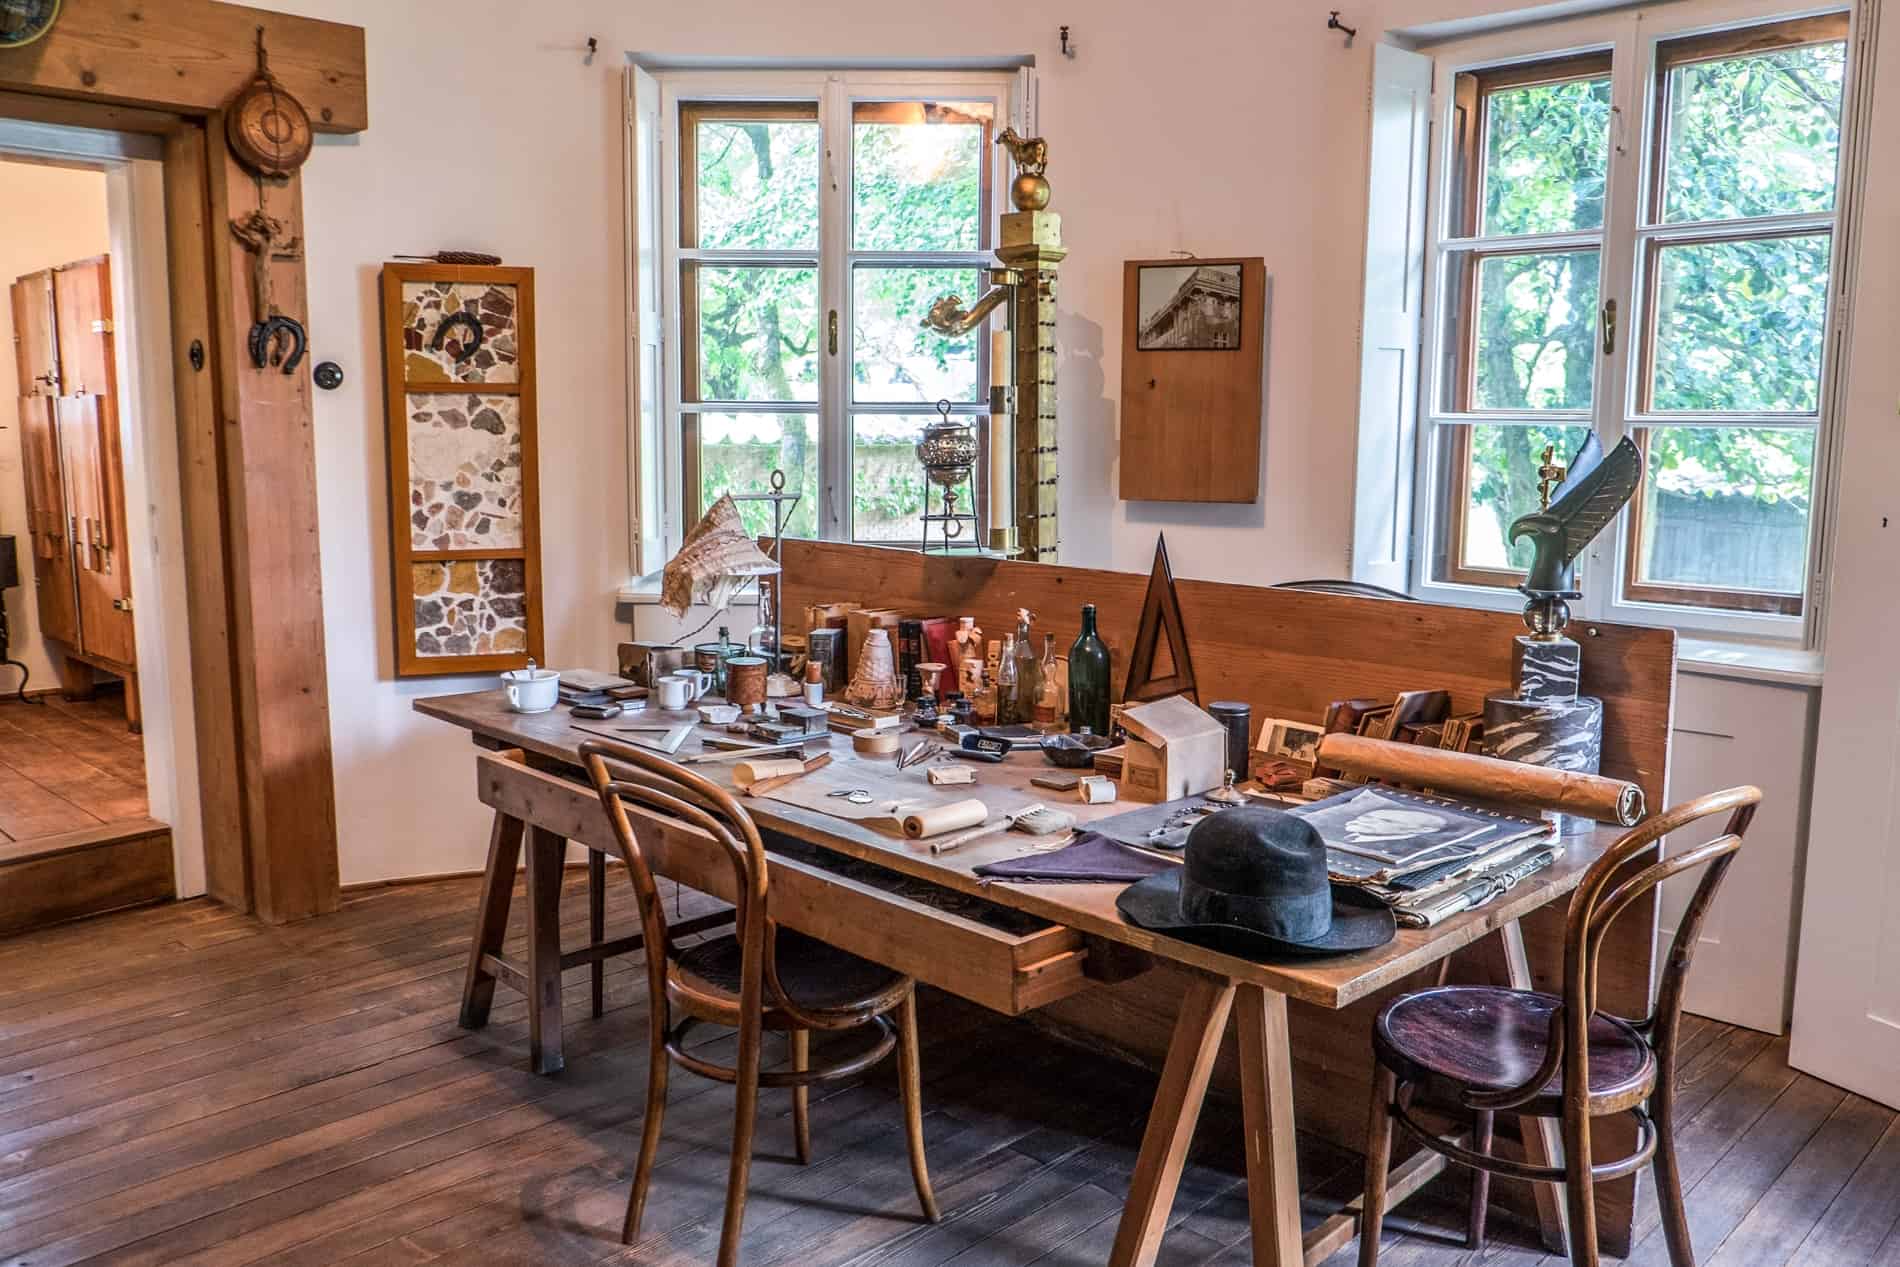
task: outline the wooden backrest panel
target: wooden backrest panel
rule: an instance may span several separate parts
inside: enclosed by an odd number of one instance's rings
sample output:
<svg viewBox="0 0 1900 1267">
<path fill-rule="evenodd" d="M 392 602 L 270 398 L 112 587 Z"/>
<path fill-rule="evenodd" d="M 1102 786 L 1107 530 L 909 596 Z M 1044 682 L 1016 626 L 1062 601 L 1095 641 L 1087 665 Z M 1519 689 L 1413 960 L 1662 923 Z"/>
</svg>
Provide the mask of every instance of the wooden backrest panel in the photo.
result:
<svg viewBox="0 0 1900 1267">
<path fill-rule="evenodd" d="M 1256 723 L 1265 716 L 1317 721 L 1332 700 L 1357 696 L 1388 697 L 1403 689 L 1442 688 L 1451 692 L 1456 713 L 1476 711 L 1487 693 L 1510 688 L 1514 638 L 1524 627 L 1513 613 L 1176 579 L 1202 701 L 1237 699 L 1251 704 Z M 1055 633 L 1062 654 L 1077 634 L 1082 603 L 1096 603 L 1100 633 L 1112 650 L 1114 692 L 1119 695 L 1139 620 L 1148 575 L 789 539 L 783 545 L 786 628 L 795 630 L 807 603 L 853 601 L 927 615 L 972 615 L 991 638 L 1013 627 L 1020 606 L 1037 612 L 1036 630 Z M 1648 805 L 1662 807 L 1674 700 L 1676 635 L 1674 631 L 1577 621 L 1570 630 L 1583 646 L 1583 690 L 1605 700 L 1604 773 L 1642 786 Z"/>
</svg>

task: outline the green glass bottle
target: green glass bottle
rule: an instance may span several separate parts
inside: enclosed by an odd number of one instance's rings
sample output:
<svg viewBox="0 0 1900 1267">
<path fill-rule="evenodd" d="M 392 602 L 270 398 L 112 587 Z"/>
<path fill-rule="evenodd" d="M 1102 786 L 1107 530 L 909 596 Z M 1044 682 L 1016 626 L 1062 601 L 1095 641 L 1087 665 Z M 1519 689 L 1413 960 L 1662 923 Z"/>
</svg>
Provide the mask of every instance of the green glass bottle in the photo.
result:
<svg viewBox="0 0 1900 1267">
<path fill-rule="evenodd" d="M 1097 735 L 1110 734 L 1110 659 L 1108 649 L 1097 634 L 1095 605 L 1083 606 L 1081 631 L 1071 648 L 1069 659 L 1069 724 L 1072 731 L 1080 731 L 1085 728 Z"/>
</svg>

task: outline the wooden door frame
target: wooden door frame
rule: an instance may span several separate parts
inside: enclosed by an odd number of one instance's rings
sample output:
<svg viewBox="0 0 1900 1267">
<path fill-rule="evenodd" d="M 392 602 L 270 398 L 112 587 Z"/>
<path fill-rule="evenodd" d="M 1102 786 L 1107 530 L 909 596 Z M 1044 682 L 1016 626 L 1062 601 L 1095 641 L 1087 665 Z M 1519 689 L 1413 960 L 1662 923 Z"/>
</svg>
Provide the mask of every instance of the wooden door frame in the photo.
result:
<svg viewBox="0 0 1900 1267">
<path fill-rule="evenodd" d="M 244 344 L 253 319 L 247 256 L 224 226 L 261 205 L 302 235 L 301 177 L 263 186 L 237 164 L 225 145 L 222 106 L 252 79 L 260 29 L 279 84 L 303 103 L 319 132 L 354 132 L 368 125 L 362 28 L 200 0 L 66 0 L 54 30 L 31 47 L 0 51 L 0 117 L 156 136 L 162 140 L 174 387 L 186 553 L 186 592 L 207 890 L 214 898 L 279 923 L 334 910 L 339 896 L 335 802 L 324 647 L 308 358 L 293 375 L 251 365 Z M 276 307 L 307 324 L 303 264 L 290 260 L 274 265 Z"/>
</svg>

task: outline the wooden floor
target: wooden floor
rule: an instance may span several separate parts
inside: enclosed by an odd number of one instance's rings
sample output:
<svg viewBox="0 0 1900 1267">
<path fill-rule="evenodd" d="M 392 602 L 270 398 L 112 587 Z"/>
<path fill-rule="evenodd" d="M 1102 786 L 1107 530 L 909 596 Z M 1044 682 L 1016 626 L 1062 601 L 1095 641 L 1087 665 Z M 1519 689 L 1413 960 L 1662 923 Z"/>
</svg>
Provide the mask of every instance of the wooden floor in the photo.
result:
<svg viewBox="0 0 1900 1267">
<path fill-rule="evenodd" d="M 11 696 L 0 697 L 0 844 L 28 841 L 146 817 L 146 784 L 141 737 L 127 730 L 122 696 L 116 691 L 101 690 L 91 701 L 66 701 L 54 693 L 23 703 Z"/>
<path fill-rule="evenodd" d="M 475 882 L 450 881 L 354 893 L 335 916 L 275 930 L 202 901 L 125 912 L 0 942 L 0 1264 L 272 1263 L 703 1264 L 713 1262 L 725 1170 L 730 1091 L 677 1071 L 643 1243 L 625 1250 L 616 1241 L 639 1123 L 647 1015 L 637 963 L 612 965 L 605 1019 L 588 1019 L 584 970 L 569 975 L 568 1072 L 554 1079 L 529 1076 L 520 997 L 502 990 L 490 1028 L 469 1034 L 454 1024 Z M 749 1267 L 1055 1265 L 1097 1267 L 1106 1260 L 1153 1079 L 933 992 L 923 1003 L 929 1159 L 945 1218 L 935 1228 L 917 1222 L 889 1065 L 816 1099 L 812 1164 L 791 1165 L 788 1100 L 766 1092 L 742 1259 Z M 1706 1022 L 1691 1026 L 1683 1132 L 1696 1246 L 1713 1267 L 1900 1265 L 1900 1129 L 1893 1113 L 1788 1069 L 1784 1042 Z M 1167 1267 L 1248 1262 L 1237 1114 L 1214 1109 L 1205 1119 L 1160 1260 Z M 1475 1261 L 1453 1242 L 1464 1181 L 1448 1175 L 1398 1212 L 1383 1260 L 1390 1267 L 1446 1267 Z M 1311 1222 L 1358 1187 L 1359 1158 L 1312 1139 L 1300 1147 Z M 1494 1242 L 1479 1262 L 1515 1267 L 1547 1263 L 1523 1227 L 1494 1212 Z M 1640 1227 L 1636 1263 L 1666 1262 L 1652 1203 Z M 578 940 L 586 920 L 578 873 L 569 873 L 567 935 Z M 614 885 L 610 929 L 631 928 L 630 903 Z"/>
</svg>

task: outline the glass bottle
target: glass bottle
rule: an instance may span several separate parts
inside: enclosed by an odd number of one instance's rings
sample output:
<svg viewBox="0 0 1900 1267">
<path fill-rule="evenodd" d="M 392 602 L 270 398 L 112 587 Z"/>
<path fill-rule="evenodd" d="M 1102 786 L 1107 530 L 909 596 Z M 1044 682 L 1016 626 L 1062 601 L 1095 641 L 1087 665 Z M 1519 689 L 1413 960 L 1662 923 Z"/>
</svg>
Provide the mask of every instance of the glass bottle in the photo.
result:
<svg viewBox="0 0 1900 1267">
<path fill-rule="evenodd" d="M 1110 701 L 1109 696 L 1110 659 L 1108 649 L 1097 634 L 1095 605 L 1089 604 L 1083 606 L 1081 631 L 1071 648 L 1069 659 L 1069 718 L 1071 729 L 1078 731 L 1085 728 L 1100 736 L 1109 734 Z"/>
<path fill-rule="evenodd" d="M 1045 631 L 1043 654 L 1038 669 L 1039 682 L 1034 719 L 1039 725 L 1054 726 L 1058 720 L 1060 708 L 1057 696 L 1059 687 L 1055 646 L 1055 636 Z"/>
<path fill-rule="evenodd" d="M 996 681 L 996 720 L 998 724 L 1009 724 L 1018 721 L 1020 681 L 1016 653 L 1016 635 L 1006 633 L 999 657 Z"/>
<path fill-rule="evenodd" d="M 727 690 L 728 670 L 728 661 L 736 653 L 730 638 L 729 627 L 723 625 L 718 627 L 718 651 L 714 693 L 723 698 Z"/>
<path fill-rule="evenodd" d="M 1040 664 L 1034 648 L 1030 626 L 1032 615 L 1027 609 L 1019 609 L 1019 621 L 1016 635 L 1014 655 L 1016 662 L 1017 692 L 1013 721 L 1026 724 L 1034 721 L 1041 694 L 1041 681 Z"/>
</svg>

